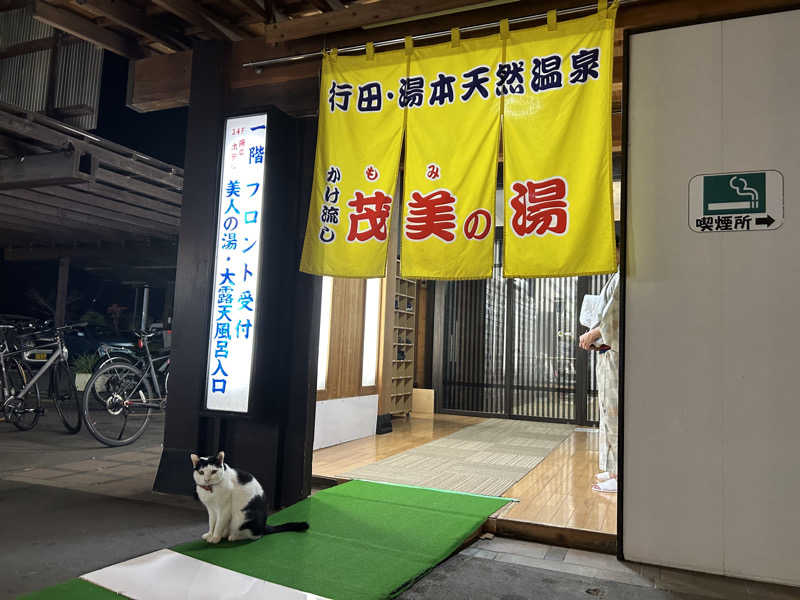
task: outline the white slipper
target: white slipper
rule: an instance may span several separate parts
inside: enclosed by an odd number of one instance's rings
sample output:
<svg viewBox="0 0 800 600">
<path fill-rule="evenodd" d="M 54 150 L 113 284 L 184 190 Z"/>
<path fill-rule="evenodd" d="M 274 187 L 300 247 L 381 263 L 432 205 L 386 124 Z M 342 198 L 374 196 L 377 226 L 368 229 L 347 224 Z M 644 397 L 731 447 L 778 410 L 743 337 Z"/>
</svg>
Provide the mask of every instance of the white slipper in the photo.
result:
<svg viewBox="0 0 800 600">
<path fill-rule="evenodd" d="M 616 493 L 618 487 L 616 478 L 592 485 L 592 489 L 595 491 L 610 493 Z"/>
<path fill-rule="evenodd" d="M 608 480 L 612 478 L 612 476 L 610 472 L 606 471 L 601 473 L 596 474 L 595 479 L 599 482 L 603 482 Z"/>
</svg>

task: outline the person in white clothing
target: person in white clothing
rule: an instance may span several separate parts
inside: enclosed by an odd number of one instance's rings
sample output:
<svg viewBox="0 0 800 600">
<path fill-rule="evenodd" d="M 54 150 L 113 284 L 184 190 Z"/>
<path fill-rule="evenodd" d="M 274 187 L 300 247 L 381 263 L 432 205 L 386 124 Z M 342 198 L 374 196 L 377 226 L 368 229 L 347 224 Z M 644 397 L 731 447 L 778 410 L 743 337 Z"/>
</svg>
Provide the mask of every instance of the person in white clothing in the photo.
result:
<svg viewBox="0 0 800 600">
<path fill-rule="evenodd" d="M 597 363 L 600 414 L 599 449 L 599 472 L 596 476 L 597 481 L 592 487 L 596 491 L 613 493 L 617 491 L 618 413 L 619 400 L 618 393 L 619 313 L 619 269 L 608 281 L 600 292 L 601 306 L 598 315 L 598 320 L 591 329 L 580 337 L 579 345 L 583 350 L 599 352 Z M 617 238 L 617 261 L 619 264 L 619 238 Z"/>
</svg>

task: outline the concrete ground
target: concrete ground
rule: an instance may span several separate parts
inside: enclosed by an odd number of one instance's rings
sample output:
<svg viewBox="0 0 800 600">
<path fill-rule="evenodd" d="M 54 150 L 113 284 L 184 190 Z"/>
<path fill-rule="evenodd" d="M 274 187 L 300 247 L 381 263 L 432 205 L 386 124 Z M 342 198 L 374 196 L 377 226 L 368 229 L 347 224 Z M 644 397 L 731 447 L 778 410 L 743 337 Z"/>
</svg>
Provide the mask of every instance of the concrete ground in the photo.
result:
<svg viewBox="0 0 800 600">
<path fill-rule="evenodd" d="M 400 596 L 398 600 L 585 600 L 591 598 L 614 600 L 800 600 L 800 589 L 619 561 L 613 556 L 503 538 L 485 537 L 436 568 Z"/>
<path fill-rule="evenodd" d="M 164 421 L 156 418 L 143 437 L 130 447 L 105 448 L 84 430 L 73 436 L 66 434 L 55 411 L 49 411 L 32 432 L 20 432 L 8 424 L 0 423 L 0 548 L 0 599 L 15 597 L 145 553 L 198 538 L 207 527 L 204 507 L 192 499 L 152 493 L 151 488 L 160 455 Z M 732 600 L 800 600 L 800 590 L 619 562 L 609 556 L 500 538 L 480 540 L 435 569 L 400 597 L 404 600 L 489 600 L 565 600 L 592 598 L 627 600 L 698 600 L 704 598 Z"/>
<path fill-rule="evenodd" d="M 142 438 L 130 446 L 112 449 L 101 445 L 84 428 L 76 435 L 67 434 L 57 413 L 45 404 L 48 410 L 34 430 L 23 433 L 7 423 L 0 423 L 0 552 L 4 565 L 0 572 L 0 598 L 10 598 L 70 579 L 87 572 L 149 552 L 197 538 L 206 530 L 207 521 L 203 507 L 192 499 L 153 493 L 151 488 L 160 455 L 163 432 L 163 417 L 154 418 Z"/>
<path fill-rule="evenodd" d="M 71 579 L 82 574 L 159 549 L 197 538 L 207 529 L 207 521 L 204 514 L 196 510 L 155 503 L 124 499 L 54 487 L 0 480 L 0 513 L 2 520 L 0 539 L 0 554 L 3 558 L 0 573 L 0 598 L 11 598 Z"/>
<path fill-rule="evenodd" d="M 35 429 L 23 433 L 7 423 L 0 423 L 0 480 L 40 485 L 136 500 L 161 503 L 204 510 L 193 499 L 153 493 L 152 487 L 162 448 L 164 418 L 161 414 L 153 416 L 143 436 L 132 445 L 116 448 L 106 447 L 96 440 L 84 426 L 78 434 L 72 435 L 67 434 L 55 410 L 48 410 Z M 187 456 L 187 470 L 191 467 Z"/>
</svg>

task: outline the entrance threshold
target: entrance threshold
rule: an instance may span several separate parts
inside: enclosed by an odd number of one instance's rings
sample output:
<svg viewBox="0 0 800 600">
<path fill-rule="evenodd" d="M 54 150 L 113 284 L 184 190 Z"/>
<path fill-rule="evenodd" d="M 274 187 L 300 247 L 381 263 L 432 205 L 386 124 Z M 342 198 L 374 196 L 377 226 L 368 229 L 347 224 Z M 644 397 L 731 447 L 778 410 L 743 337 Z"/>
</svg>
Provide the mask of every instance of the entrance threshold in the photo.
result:
<svg viewBox="0 0 800 600">
<path fill-rule="evenodd" d="M 501 515 L 507 511 L 509 507 L 504 507 L 487 519 L 482 528 L 478 531 L 465 543 L 463 547 L 468 546 L 483 534 L 488 533 L 501 537 L 518 539 L 550 545 L 615 555 L 617 551 L 617 535 L 595 531 L 535 523 L 506 518 Z M 326 489 L 346 482 L 350 479 L 336 477 L 312 475 L 312 487 L 317 490 Z"/>
</svg>

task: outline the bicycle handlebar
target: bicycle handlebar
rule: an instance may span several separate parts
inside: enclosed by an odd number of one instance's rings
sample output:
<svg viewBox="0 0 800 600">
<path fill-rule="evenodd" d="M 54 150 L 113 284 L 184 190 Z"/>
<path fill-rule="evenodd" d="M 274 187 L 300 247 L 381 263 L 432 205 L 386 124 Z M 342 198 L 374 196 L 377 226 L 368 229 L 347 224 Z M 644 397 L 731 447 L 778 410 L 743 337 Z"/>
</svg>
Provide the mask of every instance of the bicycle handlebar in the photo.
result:
<svg viewBox="0 0 800 600">
<path fill-rule="evenodd" d="M 88 322 L 81 322 L 77 323 L 74 323 L 55 328 L 59 331 L 63 331 L 80 328 L 84 328 L 88 326 Z"/>
<path fill-rule="evenodd" d="M 135 330 L 134 333 L 137 337 L 145 339 L 148 339 L 158 335 L 158 331 L 149 332 L 141 330 Z"/>
</svg>

